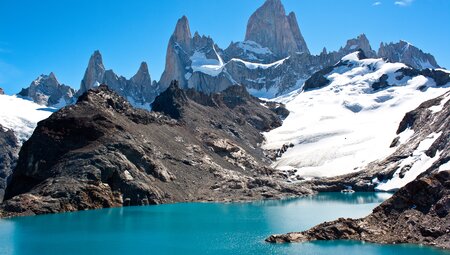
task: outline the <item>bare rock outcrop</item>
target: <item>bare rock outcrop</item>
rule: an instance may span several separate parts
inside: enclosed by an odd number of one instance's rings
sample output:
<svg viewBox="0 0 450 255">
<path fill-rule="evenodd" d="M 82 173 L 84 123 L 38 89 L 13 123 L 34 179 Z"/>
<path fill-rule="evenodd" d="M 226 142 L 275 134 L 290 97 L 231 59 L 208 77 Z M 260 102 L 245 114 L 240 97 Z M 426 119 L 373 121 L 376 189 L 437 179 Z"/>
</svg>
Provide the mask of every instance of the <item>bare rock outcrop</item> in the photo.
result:
<svg viewBox="0 0 450 255">
<path fill-rule="evenodd" d="M 373 210 L 372 214 L 362 219 L 346 219 L 342 218 L 332 222 L 326 222 L 303 232 L 290 233 L 282 235 L 273 235 L 266 239 L 267 242 L 279 243 L 294 242 L 302 242 L 318 240 L 355 240 L 386 244 L 399 244 L 406 243 L 427 245 L 450 249 L 450 171 L 444 171 L 425 177 L 419 178 L 402 188 L 389 199 Z"/>
</svg>

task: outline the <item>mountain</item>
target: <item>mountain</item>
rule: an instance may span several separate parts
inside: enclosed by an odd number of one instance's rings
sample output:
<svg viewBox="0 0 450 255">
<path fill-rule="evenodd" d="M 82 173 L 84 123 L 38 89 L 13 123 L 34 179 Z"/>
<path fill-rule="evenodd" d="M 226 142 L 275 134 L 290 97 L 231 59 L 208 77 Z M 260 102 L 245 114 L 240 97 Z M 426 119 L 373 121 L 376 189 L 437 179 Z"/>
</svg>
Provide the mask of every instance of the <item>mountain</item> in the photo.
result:
<svg viewBox="0 0 450 255">
<path fill-rule="evenodd" d="M 404 63 L 414 68 L 419 69 L 424 69 L 428 68 L 433 69 L 440 68 L 435 59 L 431 54 L 425 53 L 421 50 L 407 42 L 401 41 L 397 43 L 391 43 L 387 44 L 382 42 L 378 51 L 378 56 L 386 59 L 392 62 L 399 62 Z"/>
<path fill-rule="evenodd" d="M 79 97 L 90 89 L 98 87 L 101 84 L 106 84 L 113 90 L 130 101 L 132 105 L 139 108 L 148 109 L 156 96 L 158 92 L 157 84 L 152 82 L 146 62 L 142 62 L 137 73 L 129 80 L 122 76 L 115 74 L 113 70 L 106 70 L 104 66 L 102 56 L 99 51 L 95 51 L 90 58 L 84 77 L 81 83 L 80 88 L 77 92 L 76 97 Z"/>
<path fill-rule="evenodd" d="M 360 50 L 364 53 L 366 57 L 371 58 L 376 58 L 377 56 L 377 52 L 373 50 L 368 39 L 365 34 L 361 34 L 356 38 L 348 40 L 344 48 L 339 49 L 339 54 L 344 56 L 354 52 Z M 402 62 L 400 61 L 392 61 L 395 62 Z"/>
<path fill-rule="evenodd" d="M 298 242 L 302 242 L 318 240 L 354 240 L 385 244 L 420 244 L 424 245 L 435 246 L 446 249 L 450 249 L 450 236 L 448 233 L 450 226 L 449 208 L 450 192 L 449 184 L 450 178 L 450 171 L 442 171 L 429 176 L 417 179 L 408 184 L 397 192 L 389 199 L 373 210 L 369 216 L 361 219 L 346 219 L 342 218 L 335 221 L 323 223 L 306 231 L 270 236 L 266 241 L 275 243 Z"/>
<path fill-rule="evenodd" d="M 268 0 L 252 14 L 248 22 L 245 40 L 255 42 L 264 47 L 268 48 L 280 58 L 284 58 L 297 53 L 310 53 L 306 43 L 300 31 L 295 13 L 291 12 L 287 17 L 286 14 L 285 9 L 280 0 Z"/>
<path fill-rule="evenodd" d="M 64 108 L 39 123 L 33 135 L 22 147 L 17 164 L 6 191 L 2 215 L 22 215 L 50 213 L 109 207 L 188 201 L 228 201 L 273 198 L 296 195 L 309 194 L 310 190 L 286 184 L 276 172 L 267 166 L 269 161 L 258 146 L 263 140 L 261 133 L 281 125 L 281 121 L 276 112 L 280 112 L 281 104 L 267 103 L 251 96 L 241 87 L 231 87 L 219 94 L 208 95 L 191 90 L 182 90 L 174 83 L 156 99 L 151 112 L 133 108 L 126 100 L 105 86 L 101 86 L 80 96 L 76 104 Z"/>
<path fill-rule="evenodd" d="M 193 88 L 204 93 L 210 93 L 219 92 L 232 85 L 236 84 L 229 75 L 223 68 L 224 63 L 219 53 L 222 52 L 210 37 L 201 36 L 196 32 L 192 38 L 190 30 L 189 22 L 186 16 L 182 16 L 177 23 L 174 32 L 169 41 L 167 50 L 165 71 L 162 75 L 160 82 L 161 91 L 165 90 L 173 80 L 179 81 L 179 86 L 184 89 Z"/>
<path fill-rule="evenodd" d="M 382 44 L 377 53 L 371 46 L 365 33 L 347 41 L 345 46 L 336 51 L 328 52 L 325 48 L 319 56 L 311 54 L 301 33 L 295 13 L 286 14 L 285 9 L 280 0 L 268 0 L 249 17 L 245 41 L 233 42 L 224 50 L 218 47 L 210 37 L 201 36 L 196 32 L 192 38 L 188 19 L 184 16 L 178 21 L 173 34 L 170 39 L 167 50 L 165 70 L 160 81 L 160 88 L 162 92 L 173 80 L 179 80 L 181 88 L 192 88 L 205 93 L 215 93 L 237 84 L 245 86 L 251 94 L 258 97 L 273 98 L 289 93 L 302 87 L 305 81 L 316 72 L 336 64 L 340 59 L 349 54 L 361 49 L 368 58 L 383 58 L 389 62 L 398 62 L 406 64 L 416 69 L 435 68 L 439 67 L 433 57 L 412 46 L 404 47 L 403 42 L 396 44 Z"/>
<path fill-rule="evenodd" d="M 363 170 L 369 163 L 386 157 L 395 152 L 396 148 L 391 146 L 400 122 L 406 113 L 413 110 L 423 102 L 438 97 L 447 92 L 450 84 L 450 77 L 448 72 L 437 70 L 417 70 L 400 63 L 389 63 L 382 59 L 372 59 L 366 58 L 364 52 L 360 51 L 348 55 L 332 67 L 326 68 L 316 73 L 306 81 L 302 91 L 296 92 L 277 99 L 285 104 L 291 114 L 285 119 L 282 127 L 273 130 L 265 134 L 266 140 L 262 147 L 269 150 L 278 150 L 288 143 L 293 145 L 273 163 L 273 167 L 288 172 L 295 172 L 293 179 L 309 177 L 329 177 L 353 173 Z M 436 126 L 436 135 L 426 134 L 432 136 L 430 141 L 439 137 L 439 130 Z M 378 170 L 384 169 L 385 165 Z M 402 136 L 401 141 L 406 137 Z"/>
<path fill-rule="evenodd" d="M 72 88 L 66 85 L 60 83 L 53 72 L 48 75 L 41 75 L 35 80 L 31 83 L 29 87 L 21 90 L 18 94 L 19 96 L 30 99 L 38 104 L 46 106 L 62 107 L 70 103 L 75 92 Z"/>
</svg>

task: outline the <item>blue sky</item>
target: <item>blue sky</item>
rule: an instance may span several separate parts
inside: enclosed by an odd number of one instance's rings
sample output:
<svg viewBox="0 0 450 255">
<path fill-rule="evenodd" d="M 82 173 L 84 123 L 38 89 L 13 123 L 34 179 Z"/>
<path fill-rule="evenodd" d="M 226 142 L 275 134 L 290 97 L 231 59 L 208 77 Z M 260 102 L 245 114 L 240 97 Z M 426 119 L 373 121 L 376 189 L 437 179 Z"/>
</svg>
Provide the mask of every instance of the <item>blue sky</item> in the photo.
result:
<svg viewBox="0 0 450 255">
<path fill-rule="evenodd" d="M 190 21 L 192 32 L 197 31 L 201 34 L 210 35 L 221 48 L 226 48 L 230 42 L 243 40 L 247 21 L 250 16 L 265 0 L 130 0 L 125 1 L 113 0 L 42 0 L 38 1 L 24 0 L 0 0 L 0 85 L 9 93 L 17 93 L 22 87 L 26 87 L 40 74 L 54 72 L 60 81 L 78 89 L 90 55 L 97 48 L 103 53 L 105 67 L 129 78 L 136 72 L 141 61 L 148 61 L 152 79 L 159 80 L 164 67 L 166 47 L 169 38 L 179 17 L 186 14 Z M 319 53 L 324 46 L 331 50 L 336 50 L 348 40 L 363 32 L 367 35 L 376 51 L 381 41 L 387 42 L 405 40 L 434 55 L 440 65 L 450 68 L 450 33 L 448 29 L 450 22 L 450 1 L 446 0 L 283 0 L 286 10 L 296 12 L 302 32 L 312 53 Z"/>
</svg>

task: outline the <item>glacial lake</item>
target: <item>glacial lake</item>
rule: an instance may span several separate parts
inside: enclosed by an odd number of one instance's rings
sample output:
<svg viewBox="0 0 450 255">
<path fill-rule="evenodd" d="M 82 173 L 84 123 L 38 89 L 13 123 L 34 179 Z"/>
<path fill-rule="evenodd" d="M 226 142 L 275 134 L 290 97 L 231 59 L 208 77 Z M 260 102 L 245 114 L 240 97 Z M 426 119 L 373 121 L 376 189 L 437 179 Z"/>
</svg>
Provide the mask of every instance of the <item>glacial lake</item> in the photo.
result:
<svg viewBox="0 0 450 255">
<path fill-rule="evenodd" d="M 263 240 L 271 234 L 304 230 L 324 221 L 334 220 L 339 217 L 360 217 L 368 215 L 376 206 L 387 198 L 388 194 L 364 193 L 348 194 L 330 193 L 311 197 L 278 201 L 263 201 L 248 203 L 187 203 L 140 207 L 133 207 L 18 218 L 0 220 L 0 254 L 18 254 L 22 255 L 39 254 L 92 254 L 96 255 L 107 254 L 182 254 L 191 255 L 200 254 L 229 255 L 252 254 L 290 254 L 315 255 L 380 254 L 384 255 L 443 254 L 450 254 L 438 249 L 409 245 L 380 245 L 348 241 L 317 242 L 297 244 L 268 244 Z"/>
</svg>

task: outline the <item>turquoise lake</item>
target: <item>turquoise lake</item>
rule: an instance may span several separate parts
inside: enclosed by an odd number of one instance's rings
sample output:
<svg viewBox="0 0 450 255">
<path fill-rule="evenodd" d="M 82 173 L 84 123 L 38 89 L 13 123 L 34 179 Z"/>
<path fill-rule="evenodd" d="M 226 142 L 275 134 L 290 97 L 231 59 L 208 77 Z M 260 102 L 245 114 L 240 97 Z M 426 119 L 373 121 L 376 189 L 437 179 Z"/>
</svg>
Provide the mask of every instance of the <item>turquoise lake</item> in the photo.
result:
<svg viewBox="0 0 450 255">
<path fill-rule="evenodd" d="M 0 220 L 0 254 L 96 254 L 217 254 L 300 254 L 305 255 L 314 254 L 341 255 L 354 254 L 410 255 L 421 254 L 450 254 L 444 251 L 432 248 L 408 245 L 379 245 L 349 241 L 316 242 L 310 243 L 278 245 L 265 243 L 264 239 L 271 234 L 304 230 L 324 221 L 334 220 L 339 217 L 361 217 L 367 215 L 380 203 L 386 199 L 387 194 L 363 193 L 349 194 L 331 193 L 312 197 L 278 201 L 263 201 L 248 203 L 194 203 L 110 209 L 53 215 L 16 218 Z"/>
</svg>

